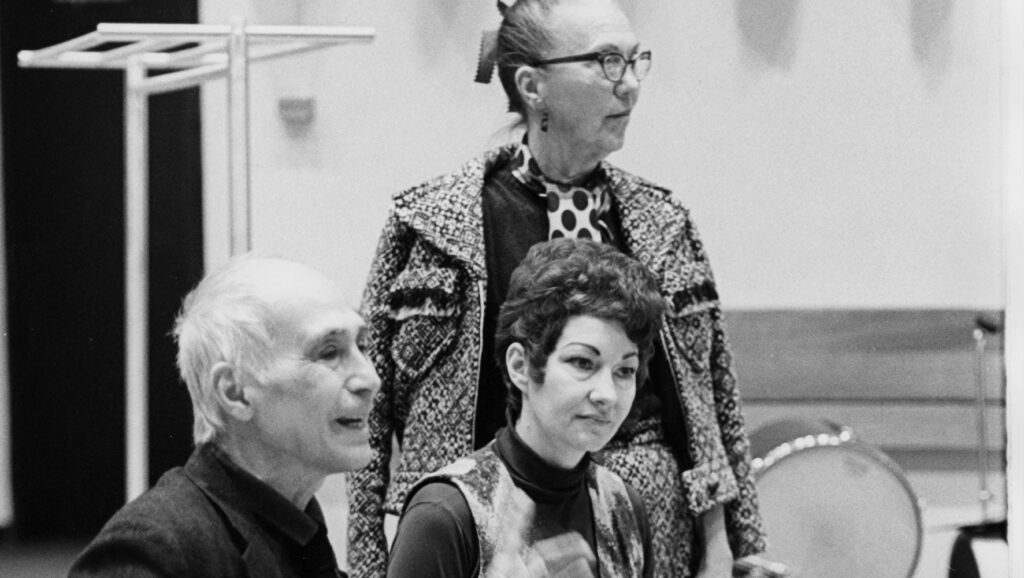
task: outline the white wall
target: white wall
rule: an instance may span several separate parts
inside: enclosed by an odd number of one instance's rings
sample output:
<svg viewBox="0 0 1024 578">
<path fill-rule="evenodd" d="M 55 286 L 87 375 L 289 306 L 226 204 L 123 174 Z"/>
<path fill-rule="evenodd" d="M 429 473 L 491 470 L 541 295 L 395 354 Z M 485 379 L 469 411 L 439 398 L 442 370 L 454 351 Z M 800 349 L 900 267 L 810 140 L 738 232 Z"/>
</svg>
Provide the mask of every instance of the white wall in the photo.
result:
<svg viewBox="0 0 1024 578">
<path fill-rule="evenodd" d="M 373 44 L 338 47 L 280 62 L 254 64 L 251 69 L 253 232 L 255 249 L 297 256 L 335 276 L 357 301 L 388 207 L 391 193 L 458 165 L 470 157 L 507 139 L 491 134 L 507 123 L 499 87 L 472 83 L 481 23 L 494 27 L 493 6 L 449 2 L 411 3 L 304 2 L 301 9 L 285 15 L 282 9 L 262 10 L 263 1 L 246 6 L 247 2 L 205 2 L 202 12 L 203 22 L 221 22 L 242 11 L 250 22 L 281 24 L 324 24 L 370 26 L 378 30 Z M 223 82 L 204 87 L 204 185 L 207 192 L 207 243 L 210 260 L 217 261 L 226 256 L 226 201 L 214 192 L 226 190 L 226 167 Z M 316 119 L 306 132 L 292 133 L 277 116 L 278 97 L 310 96 L 315 99 Z"/>
<path fill-rule="evenodd" d="M 1007 2 L 1001 16 L 1004 54 L 1003 99 L 1008 103 L 1004 115 L 1003 183 L 1007 209 L 1006 228 L 1007 260 L 1006 342 L 1006 351 L 1017 352 L 1024 350 L 1024 250 L 1024 193 L 1024 7 L 1018 2 Z M 1009 519 L 1008 544 L 1024 544 L 1024 358 L 1018 354 L 1007 356 L 1005 367 L 1008 459 L 1007 470 L 1008 486 L 1007 490 Z M 1015 547 L 1009 554 L 1011 575 L 1024 575 L 1024 550 Z"/>
<path fill-rule="evenodd" d="M 609 160 L 672 188 L 693 210 L 715 264 L 725 305 L 730 308 L 847 307 L 1001 307 L 1003 303 L 1000 184 L 1000 59 L 998 3 L 925 0 L 679 2 L 675 0 L 626 1 L 641 40 L 654 50 L 654 64 L 623 149 Z M 492 2 L 398 2 L 223 0 L 202 3 L 203 22 L 225 22 L 235 14 L 255 23 L 372 26 L 379 32 L 375 41 L 252 66 L 253 235 L 256 249 L 296 256 L 327 270 L 357 299 L 393 192 L 456 166 L 474 154 L 509 139 L 500 86 L 472 83 L 480 32 L 499 23 Z M 223 84 L 204 87 L 204 132 L 208 255 L 215 262 L 226 257 L 226 170 Z M 312 96 L 317 117 L 307 131 L 289 131 L 276 112 L 278 97 Z"/>
<path fill-rule="evenodd" d="M 618 160 L 672 186 L 695 211 L 717 269 L 727 307 L 903 307 L 1000 306 L 999 181 L 999 57 L 997 4 L 946 0 L 882 1 L 737 1 L 728 3 L 638 2 L 637 27 L 658 51 L 659 67 L 645 88 L 646 107 L 630 136 L 630 146 Z"/>
</svg>

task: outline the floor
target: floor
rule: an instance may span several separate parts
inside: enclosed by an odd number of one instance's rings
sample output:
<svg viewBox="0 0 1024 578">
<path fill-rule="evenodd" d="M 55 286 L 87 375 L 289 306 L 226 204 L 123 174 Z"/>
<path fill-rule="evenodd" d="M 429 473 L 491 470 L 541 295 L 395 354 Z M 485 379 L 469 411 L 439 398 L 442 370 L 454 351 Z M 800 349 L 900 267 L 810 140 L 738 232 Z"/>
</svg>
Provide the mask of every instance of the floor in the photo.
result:
<svg viewBox="0 0 1024 578">
<path fill-rule="evenodd" d="M 77 553 L 84 547 L 84 543 L 72 542 L 61 542 L 41 544 L 21 545 L 8 543 L 0 545 L 0 576 L 7 578 L 31 578 L 64 576 Z"/>
<path fill-rule="evenodd" d="M 981 504 L 978 498 L 979 485 L 976 475 L 953 472 L 908 471 L 907 476 L 922 506 L 923 533 L 922 547 L 914 578 L 943 578 L 948 576 L 948 565 L 954 541 L 961 526 L 980 523 L 985 519 L 989 521 L 1005 519 L 1005 478 L 1001 475 L 990 478 L 987 485 L 994 496 L 988 506 L 987 516 L 983 516 Z M 979 561 L 987 572 L 982 574 L 987 578 L 1000 578 L 1009 576 L 1006 547 L 1005 542 L 999 542 L 996 549 L 988 549 Z"/>
<path fill-rule="evenodd" d="M 977 481 L 970 474 L 944 471 L 910 471 L 906 475 L 920 503 L 922 515 L 921 548 L 913 578 L 947 578 L 948 564 L 954 540 L 961 525 L 976 523 L 981 520 L 981 506 L 976 499 Z M 62 543 L 23 545 L 13 544 L 9 541 L 0 544 L 0 575 L 4 578 L 30 578 L 64 575 L 74 557 L 84 544 L 80 543 Z M 324 489 L 322 499 L 327 512 L 343 507 L 344 501 L 343 484 L 330 485 Z M 988 554 L 985 562 L 995 568 L 986 578 L 1008 576 L 1004 560 L 1005 550 L 996 549 Z M 989 513 L 990 518 L 1001 516 L 1003 511 L 1001 495 L 997 492 Z M 990 481 L 991 487 L 998 488 L 1004 487 L 1002 477 Z M 336 527 L 332 532 L 335 536 L 344 536 Z"/>
</svg>

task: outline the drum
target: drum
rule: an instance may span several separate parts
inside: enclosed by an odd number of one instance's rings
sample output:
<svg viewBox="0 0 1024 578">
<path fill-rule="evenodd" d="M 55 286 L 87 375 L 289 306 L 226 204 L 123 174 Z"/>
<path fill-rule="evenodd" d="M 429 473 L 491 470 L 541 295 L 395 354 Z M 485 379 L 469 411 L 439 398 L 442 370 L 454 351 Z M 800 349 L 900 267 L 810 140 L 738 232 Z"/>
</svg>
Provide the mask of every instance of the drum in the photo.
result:
<svg viewBox="0 0 1024 578">
<path fill-rule="evenodd" d="M 768 539 L 768 550 L 763 556 L 787 565 L 794 577 L 819 578 L 907 578 L 913 575 L 922 545 L 922 525 L 920 508 L 915 494 L 899 467 L 881 451 L 858 440 L 850 429 L 824 421 L 782 420 L 765 425 L 751 434 L 752 466 Z"/>
</svg>

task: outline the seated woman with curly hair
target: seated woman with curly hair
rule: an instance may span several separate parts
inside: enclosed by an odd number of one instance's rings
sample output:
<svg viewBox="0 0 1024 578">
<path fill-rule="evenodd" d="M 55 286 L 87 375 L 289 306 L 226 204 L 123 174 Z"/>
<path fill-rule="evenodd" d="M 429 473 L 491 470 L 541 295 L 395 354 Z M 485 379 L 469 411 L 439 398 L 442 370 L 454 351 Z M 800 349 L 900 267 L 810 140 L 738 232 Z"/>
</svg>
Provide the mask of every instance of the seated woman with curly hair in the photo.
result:
<svg viewBox="0 0 1024 578">
<path fill-rule="evenodd" d="M 507 389 L 507 427 L 501 429 L 492 443 L 420 480 L 407 498 L 391 555 L 388 576 L 651 576 L 653 567 L 650 530 L 641 497 L 618 476 L 599 464 L 599 453 L 627 417 L 638 388 L 642 386 L 665 307 L 656 282 L 644 266 L 609 245 L 583 240 L 560 239 L 535 245 L 512 274 L 509 294 L 499 313 L 496 355 Z"/>
</svg>

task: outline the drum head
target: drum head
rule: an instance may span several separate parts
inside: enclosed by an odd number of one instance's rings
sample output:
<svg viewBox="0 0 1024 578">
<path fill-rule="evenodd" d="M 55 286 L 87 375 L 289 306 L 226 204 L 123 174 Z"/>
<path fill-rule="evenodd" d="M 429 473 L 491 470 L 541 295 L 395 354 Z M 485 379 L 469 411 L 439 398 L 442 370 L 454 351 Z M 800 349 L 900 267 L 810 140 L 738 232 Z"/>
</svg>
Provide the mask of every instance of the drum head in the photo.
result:
<svg viewBox="0 0 1024 578">
<path fill-rule="evenodd" d="M 921 543 L 920 513 L 915 496 L 895 464 L 880 452 L 858 441 L 845 441 L 837 444 L 810 445 L 782 456 L 757 472 L 756 482 L 769 543 L 766 557 L 790 566 L 794 577 L 908 578 L 915 569 Z"/>
</svg>

